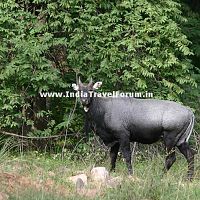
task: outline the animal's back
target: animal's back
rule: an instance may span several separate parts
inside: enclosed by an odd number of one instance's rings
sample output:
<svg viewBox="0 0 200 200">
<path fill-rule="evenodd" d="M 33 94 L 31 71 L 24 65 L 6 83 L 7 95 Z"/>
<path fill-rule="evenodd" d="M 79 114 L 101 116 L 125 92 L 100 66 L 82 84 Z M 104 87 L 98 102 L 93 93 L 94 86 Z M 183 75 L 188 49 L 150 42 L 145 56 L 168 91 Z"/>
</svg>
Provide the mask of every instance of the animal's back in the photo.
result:
<svg viewBox="0 0 200 200">
<path fill-rule="evenodd" d="M 191 110 L 182 105 L 175 102 L 162 100 L 148 99 L 121 98 L 116 99 L 112 99 L 108 104 L 108 110 L 105 114 L 105 121 L 106 125 L 109 130 L 120 132 L 120 130 L 125 130 L 131 133 L 132 140 L 136 140 L 139 142 L 148 143 L 152 143 L 157 140 L 158 140 L 161 134 L 160 133 L 164 131 L 174 131 L 179 132 L 186 126 L 190 124 L 191 118 L 193 114 Z"/>
</svg>

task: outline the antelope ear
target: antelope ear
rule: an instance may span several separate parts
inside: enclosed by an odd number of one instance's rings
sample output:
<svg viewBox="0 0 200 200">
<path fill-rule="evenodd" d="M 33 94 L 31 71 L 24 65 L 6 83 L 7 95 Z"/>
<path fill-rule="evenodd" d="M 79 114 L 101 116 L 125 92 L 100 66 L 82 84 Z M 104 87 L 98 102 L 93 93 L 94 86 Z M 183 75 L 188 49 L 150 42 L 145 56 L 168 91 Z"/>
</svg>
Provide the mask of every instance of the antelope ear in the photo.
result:
<svg viewBox="0 0 200 200">
<path fill-rule="evenodd" d="M 72 86 L 75 91 L 78 91 L 79 90 L 79 86 L 77 84 L 73 83 Z"/>
<path fill-rule="evenodd" d="M 93 85 L 93 89 L 99 89 L 101 87 L 102 83 L 103 82 L 97 82 Z"/>
</svg>

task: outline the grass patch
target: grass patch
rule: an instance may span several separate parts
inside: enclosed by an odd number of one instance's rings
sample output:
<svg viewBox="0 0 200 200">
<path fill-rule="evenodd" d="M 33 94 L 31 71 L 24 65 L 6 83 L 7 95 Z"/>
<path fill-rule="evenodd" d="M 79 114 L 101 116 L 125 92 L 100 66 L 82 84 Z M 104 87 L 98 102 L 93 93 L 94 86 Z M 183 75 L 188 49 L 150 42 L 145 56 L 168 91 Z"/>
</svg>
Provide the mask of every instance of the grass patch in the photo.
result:
<svg viewBox="0 0 200 200">
<path fill-rule="evenodd" d="M 176 162 L 167 174 L 162 173 L 164 157 L 159 154 L 150 159 L 135 159 L 134 168 L 135 171 L 133 179 L 128 178 L 126 166 L 121 158 L 117 163 L 116 172 L 111 174 L 113 176 L 119 176 L 123 178 L 122 184 L 114 188 L 102 188 L 100 192 L 93 194 L 95 188 L 91 188 L 91 194 L 83 195 L 77 193 L 74 186 L 68 181 L 68 177 L 81 172 L 88 174 L 96 161 L 95 159 L 85 162 L 78 160 L 74 161 L 69 159 L 63 161 L 57 157 L 35 153 L 29 153 L 22 156 L 2 156 L 3 159 L 0 159 L 0 192 L 8 195 L 10 199 L 16 199 L 29 200 L 36 199 L 40 200 L 63 199 L 88 199 L 88 198 L 101 200 L 122 199 L 161 200 L 176 199 L 189 200 L 198 200 L 200 195 L 200 178 L 199 167 L 200 162 L 199 153 L 196 157 L 195 162 L 196 171 L 195 174 L 195 178 L 193 182 L 188 182 L 185 180 L 187 172 L 187 163 L 179 153 Z M 98 166 L 103 166 L 109 169 L 109 160 L 105 160 L 104 162 L 98 164 Z"/>
</svg>

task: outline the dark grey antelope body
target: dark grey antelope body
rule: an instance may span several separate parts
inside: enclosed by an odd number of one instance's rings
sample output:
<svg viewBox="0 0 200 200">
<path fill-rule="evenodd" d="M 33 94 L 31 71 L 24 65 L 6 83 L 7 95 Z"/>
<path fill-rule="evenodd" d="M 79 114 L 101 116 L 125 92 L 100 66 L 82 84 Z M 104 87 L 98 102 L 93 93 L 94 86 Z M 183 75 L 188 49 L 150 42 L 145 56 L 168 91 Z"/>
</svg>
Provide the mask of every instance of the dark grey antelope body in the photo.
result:
<svg viewBox="0 0 200 200">
<path fill-rule="evenodd" d="M 168 170 L 176 160 L 174 148 L 177 147 L 187 160 L 188 164 L 188 178 L 191 179 L 194 172 L 194 151 L 188 146 L 188 140 L 192 132 L 194 124 L 194 115 L 191 110 L 177 103 L 170 101 L 148 99 L 122 98 L 117 98 L 107 97 L 107 98 L 84 95 L 81 99 L 81 103 L 83 104 L 86 115 L 86 133 L 89 126 L 93 129 L 106 145 L 111 147 L 110 153 L 111 161 L 111 170 L 114 170 L 118 152 L 120 147 L 127 164 L 129 174 L 133 174 L 131 163 L 131 157 L 130 142 L 137 142 L 145 144 L 151 144 L 161 139 L 163 140 L 168 153 L 166 158 L 165 165 L 166 170 Z M 74 89 L 87 93 L 92 90 L 100 88 L 101 82 L 98 82 L 93 85 L 91 81 L 86 87 L 79 81 L 78 85 L 73 85 Z"/>
</svg>

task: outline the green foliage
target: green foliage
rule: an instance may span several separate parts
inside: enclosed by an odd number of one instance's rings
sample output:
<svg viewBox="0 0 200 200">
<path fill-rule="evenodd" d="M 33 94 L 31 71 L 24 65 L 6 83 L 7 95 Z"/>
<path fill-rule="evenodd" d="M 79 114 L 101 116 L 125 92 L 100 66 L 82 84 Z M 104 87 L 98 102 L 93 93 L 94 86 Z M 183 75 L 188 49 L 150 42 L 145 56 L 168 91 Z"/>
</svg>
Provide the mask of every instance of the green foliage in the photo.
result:
<svg viewBox="0 0 200 200">
<path fill-rule="evenodd" d="M 124 90 L 153 90 L 156 97 L 177 100 L 179 94 L 183 93 L 184 91 L 181 85 L 186 84 L 196 85 L 188 73 L 191 66 L 190 62 L 186 57 L 192 54 L 188 48 L 189 42 L 176 22 L 183 22 L 184 20 L 181 16 L 180 5 L 172 1 L 162 1 L 150 2 L 144 1 L 118 1 L 117 3 L 111 2 L 87 2 L 84 9 L 80 12 L 78 7 L 76 7 L 76 13 L 80 15 L 75 21 L 76 30 L 71 35 L 69 43 L 70 47 L 68 59 L 70 64 L 79 67 L 79 71 L 84 75 L 90 74 L 100 79 L 104 80 L 105 89 L 110 89 L 111 81 L 117 89 Z"/>
<path fill-rule="evenodd" d="M 195 66 L 196 72 L 199 73 L 200 73 L 200 64 L 199 66 L 200 58 L 200 12 L 196 12 L 192 10 L 191 10 L 189 6 L 185 4 L 183 4 L 183 11 L 185 14 L 185 16 L 187 19 L 186 23 L 185 23 L 182 25 L 184 33 L 185 33 L 188 38 L 191 42 L 190 47 L 194 53 L 193 59 L 192 59 Z"/>
<path fill-rule="evenodd" d="M 200 104 L 200 65 L 200 18 L 200 12 L 194 11 L 190 8 L 191 4 L 185 5 L 187 4 L 183 4 L 182 8 L 184 13 L 187 20 L 182 26 L 183 31 L 191 42 L 190 46 L 189 44 L 190 50 L 191 48 L 194 53 L 192 57 L 192 62 L 194 66 L 193 71 L 193 77 L 195 80 L 197 84 L 197 88 L 193 88 L 192 91 L 189 85 L 185 87 L 187 92 L 182 98 L 184 102 L 195 109 L 196 122 L 196 129 L 198 133 L 200 130 L 200 123 L 199 125 L 200 117 L 200 112 L 199 108 Z"/>
<path fill-rule="evenodd" d="M 55 1 L 51 0 L 18 1 L 12 0 L 7 1 L 3 0 L 0 4 L 0 83 L 0 127 L 7 130 L 25 134 L 49 135 L 64 131 L 68 126 L 67 117 L 72 111 L 74 104 L 74 99 L 64 98 L 40 98 L 39 91 L 58 91 L 63 92 L 70 89 L 70 85 L 75 81 L 75 74 L 79 74 L 86 80 L 91 76 L 103 81 L 104 85 L 103 90 L 113 90 L 152 91 L 156 98 L 180 100 L 180 95 L 184 93 L 185 85 L 197 86 L 191 75 L 192 66 L 190 58 L 192 54 L 189 41 L 183 32 L 180 25 L 186 21 L 181 12 L 181 5 L 173 0 L 162 0 L 150 1 L 144 0 L 132 1 L 124 0 L 112 1 L 102 0 L 98 1 L 64 0 Z M 81 113 L 77 112 L 70 120 L 69 132 L 77 132 L 81 130 Z"/>
</svg>

